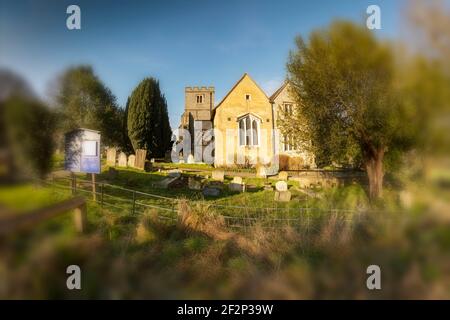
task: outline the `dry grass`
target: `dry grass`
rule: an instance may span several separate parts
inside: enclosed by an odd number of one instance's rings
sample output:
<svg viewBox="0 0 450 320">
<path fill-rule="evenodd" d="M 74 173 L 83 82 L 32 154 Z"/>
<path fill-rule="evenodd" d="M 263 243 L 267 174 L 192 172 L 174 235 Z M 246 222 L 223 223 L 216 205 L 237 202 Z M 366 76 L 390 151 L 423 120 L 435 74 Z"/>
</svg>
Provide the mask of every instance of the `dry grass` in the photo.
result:
<svg viewBox="0 0 450 320">
<path fill-rule="evenodd" d="M 307 223 L 298 227 L 270 228 L 262 224 L 249 225 L 245 233 L 232 231 L 207 203 L 198 202 L 193 206 L 185 200 L 179 203 L 179 215 L 175 222 L 160 218 L 157 211 L 151 210 L 138 217 L 104 212 L 95 219 L 91 218 L 91 233 L 86 235 L 28 237 L 21 235 L 0 245 L 0 298 L 7 298 L 174 298 L 301 299 L 349 298 L 354 299 L 402 298 L 409 299 L 423 298 L 450 299 L 450 223 L 440 215 L 433 214 L 434 207 L 417 212 L 397 213 L 388 211 L 372 212 L 362 216 L 352 216 L 341 212 L 325 215 L 311 216 Z M 83 291 L 68 291 L 65 286 L 65 268 L 70 264 L 80 265 L 83 273 Z M 366 267 L 372 264 L 380 265 L 382 272 L 382 291 L 369 291 L 366 287 Z M 349 202 L 360 206 L 360 199 L 343 194 Z"/>
</svg>

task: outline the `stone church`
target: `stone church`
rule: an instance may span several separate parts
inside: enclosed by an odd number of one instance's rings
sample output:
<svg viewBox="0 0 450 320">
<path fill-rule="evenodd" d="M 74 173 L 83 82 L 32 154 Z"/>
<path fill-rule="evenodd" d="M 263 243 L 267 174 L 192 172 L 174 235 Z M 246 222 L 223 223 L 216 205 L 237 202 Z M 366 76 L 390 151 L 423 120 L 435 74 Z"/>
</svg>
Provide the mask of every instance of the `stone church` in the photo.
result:
<svg viewBox="0 0 450 320">
<path fill-rule="evenodd" d="M 181 118 L 180 128 L 190 132 L 190 155 L 184 154 L 184 158 L 191 162 L 204 162 L 204 154 L 210 155 L 212 161 L 216 167 L 238 166 L 253 166 L 257 164 L 271 165 L 277 159 L 280 164 L 280 169 L 298 169 L 315 166 L 313 156 L 297 147 L 293 138 L 284 136 L 278 130 L 279 118 L 282 114 L 282 110 L 290 112 L 294 111 L 295 103 L 290 94 L 290 86 L 287 81 L 269 97 L 246 72 L 236 83 L 220 102 L 215 105 L 215 87 L 185 87 L 185 110 Z"/>
</svg>

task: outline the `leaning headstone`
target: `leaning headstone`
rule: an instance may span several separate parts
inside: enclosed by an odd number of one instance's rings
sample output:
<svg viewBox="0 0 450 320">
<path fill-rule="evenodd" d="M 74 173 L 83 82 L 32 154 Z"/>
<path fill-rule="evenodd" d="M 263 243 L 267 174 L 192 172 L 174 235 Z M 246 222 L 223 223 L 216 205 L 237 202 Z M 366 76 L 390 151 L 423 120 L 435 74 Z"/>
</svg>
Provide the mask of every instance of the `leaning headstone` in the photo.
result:
<svg viewBox="0 0 450 320">
<path fill-rule="evenodd" d="M 215 170 L 213 171 L 212 172 L 212 178 L 213 180 L 224 181 L 224 171 L 222 170 Z"/>
<path fill-rule="evenodd" d="M 289 202 L 291 199 L 291 192 L 289 191 L 277 191 L 276 190 L 274 199 L 275 201 L 284 202 Z"/>
<path fill-rule="evenodd" d="M 241 184 L 242 184 L 242 177 L 238 176 L 235 176 L 232 181 L 232 183 Z"/>
<path fill-rule="evenodd" d="M 180 178 L 178 177 L 171 177 L 169 176 L 159 182 L 157 185 L 159 187 L 166 189 L 177 180 Z"/>
<path fill-rule="evenodd" d="M 107 155 L 106 164 L 109 166 L 115 166 L 116 164 L 116 149 L 114 148 L 108 148 L 107 151 Z"/>
<path fill-rule="evenodd" d="M 188 188 L 191 190 L 201 190 L 202 186 L 202 185 L 201 181 L 193 177 L 189 177 L 188 180 Z"/>
<path fill-rule="evenodd" d="M 284 181 L 278 181 L 275 185 L 276 190 L 282 192 L 287 191 L 288 189 L 287 183 Z"/>
<path fill-rule="evenodd" d="M 129 167 L 133 167 L 134 169 L 135 165 L 135 161 L 136 159 L 135 155 L 130 155 L 128 158 L 128 165 Z"/>
<path fill-rule="evenodd" d="M 118 160 L 118 166 L 121 167 L 126 167 L 127 165 L 127 157 L 125 153 L 121 152 L 119 155 Z"/>
<path fill-rule="evenodd" d="M 187 187 L 187 184 L 188 182 L 186 177 L 181 177 L 177 178 L 173 181 L 169 183 L 168 187 L 171 189 L 178 188 L 183 188 Z"/>
<path fill-rule="evenodd" d="M 137 149 L 136 151 L 135 162 L 134 167 L 138 169 L 143 170 L 145 169 L 145 164 L 146 160 L 147 150 L 143 149 Z"/>
<path fill-rule="evenodd" d="M 178 169 L 172 169 L 174 170 L 169 170 L 168 172 L 168 176 L 171 177 L 177 177 L 177 178 L 181 177 L 181 175 L 182 171 Z"/>
<path fill-rule="evenodd" d="M 221 192 L 221 190 L 220 189 L 208 186 L 202 190 L 203 195 L 206 196 L 219 196 Z"/>
<path fill-rule="evenodd" d="M 191 154 L 189 154 L 187 158 L 187 162 L 188 164 L 192 164 L 195 163 L 194 156 Z"/>
<path fill-rule="evenodd" d="M 288 177 L 288 173 L 285 171 L 280 171 L 278 175 L 278 179 L 280 180 L 287 181 Z"/>
</svg>

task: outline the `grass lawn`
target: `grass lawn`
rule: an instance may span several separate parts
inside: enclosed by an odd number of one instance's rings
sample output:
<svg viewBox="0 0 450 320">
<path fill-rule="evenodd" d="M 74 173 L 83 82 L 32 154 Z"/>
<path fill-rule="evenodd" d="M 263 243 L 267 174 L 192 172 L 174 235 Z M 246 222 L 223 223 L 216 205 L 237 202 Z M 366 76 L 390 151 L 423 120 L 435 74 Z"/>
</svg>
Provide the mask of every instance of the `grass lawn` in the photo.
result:
<svg viewBox="0 0 450 320">
<path fill-rule="evenodd" d="M 176 199 L 187 199 L 209 205 L 219 205 L 214 209 L 223 214 L 242 215 L 255 214 L 257 213 L 227 208 L 223 208 L 223 206 L 243 206 L 253 208 L 278 208 L 293 209 L 292 214 L 295 214 L 295 209 L 306 207 L 315 200 L 311 199 L 298 188 L 298 183 L 294 181 L 288 181 L 292 195 L 292 201 L 285 203 L 274 201 L 274 191 L 265 191 L 263 188 L 265 184 L 270 184 L 275 185 L 276 180 L 272 180 L 259 178 L 242 178 L 247 187 L 247 191 L 243 193 L 233 192 L 228 189 L 228 184 L 232 181 L 232 177 L 226 176 L 220 196 L 216 197 L 204 197 L 200 190 L 190 190 L 187 186 L 179 188 L 164 189 L 157 184 L 167 177 L 167 174 L 163 172 L 145 172 L 134 169 L 126 168 L 116 168 L 118 175 L 112 178 L 108 173 L 108 168 L 104 167 L 103 172 L 97 176 L 98 187 L 96 192 L 101 192 L 102 183 L 104 183 L 104 199 L 110 201 L 114 200 L 111 196 L 132 200 L 133 192 L 109 186 L 109 184 L 158 196 L 166 197 L 171 199 L 164 199 L 137 194 L 135 194 L 136 200 L 141 203 L 162 206 L 167 208 L 171 208 L 177 203 Z M 91 187 L 89 183 L 90 176 L 83 175 L 78 175 L 78 181 L 88 181 L 84 186 L 84 190 L 91 191 Z M 56 179 L 56 182 L 69 186 L 71 182 L 66 179 Z M 119 205 L 125 205 L 130 208 L 130 202 L 122 201 Z M 183 176 L 194 176 L 194 173 L 186 172 Z M 211 178 L 205 180 L 207 183 L 212 182 Z"/>
<path fill-rule="evenodd" d="M 58 194 L 48 188 L 43 188 L 35 185 L 27 184 L 26 185 L 4 186 L 0 187 L 0 204 L 14 211 L 27 211 L 47 206 L 68 198 L 69 194 L 65 195 Z"/>
</svg>

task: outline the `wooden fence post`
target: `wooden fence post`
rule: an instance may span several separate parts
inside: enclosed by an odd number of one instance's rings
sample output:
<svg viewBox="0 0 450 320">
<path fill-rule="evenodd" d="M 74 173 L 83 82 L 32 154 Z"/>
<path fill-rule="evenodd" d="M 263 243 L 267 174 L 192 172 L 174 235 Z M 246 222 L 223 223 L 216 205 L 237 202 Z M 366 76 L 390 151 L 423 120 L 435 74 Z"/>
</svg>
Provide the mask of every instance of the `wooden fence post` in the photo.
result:
<svg viewBox="0 0 450 320">
<path fill-rule="evenodd" d="M 0 215 L 0 235 L 11 233 L 21 229 L 32 228 L 38 223 L 42 222 L 56 216 L 72 211 L 74 211 L 74 220 L 77 230 L 81 232 L 84 231 L 87 223 L 87 211 L 86 200 L 82 197 L 76 197 L 42 208 L 18 214 L 16 213 L 9 213 Z"/>
<path fill-rule="evenodd" d="M 104 183 L 102 183 L 101 186 L 101 207 L 103 210 L 104 200 Z"/>
<path fill-rule="evenodd" d="M 95 173 L 93 173 L 91 174 L 92 178 L 92 185 L 93 199 L 95 203 L 97 198 L 96 195 L 96 182 Z"/>
<path fill-rule="evenodd" d="M 76 230 L 81 233 L 82 233 L 86 230 L 87 216 L 87 210 L 86 203 L 84 203 L 75 209 L 74 210 L 74 219 Z"/>
<path fill-rule="evenodd" d="M 76 193 L 76 176 L 72 171 L 71 174 L 71 185 L 72 195 L 75 195 Z"/>
</svg>

